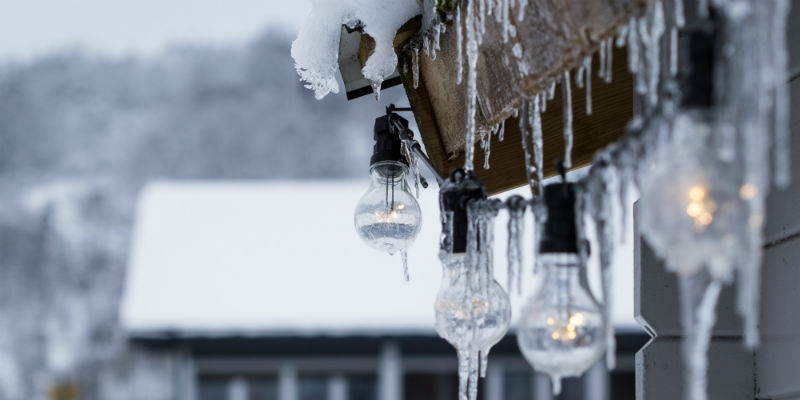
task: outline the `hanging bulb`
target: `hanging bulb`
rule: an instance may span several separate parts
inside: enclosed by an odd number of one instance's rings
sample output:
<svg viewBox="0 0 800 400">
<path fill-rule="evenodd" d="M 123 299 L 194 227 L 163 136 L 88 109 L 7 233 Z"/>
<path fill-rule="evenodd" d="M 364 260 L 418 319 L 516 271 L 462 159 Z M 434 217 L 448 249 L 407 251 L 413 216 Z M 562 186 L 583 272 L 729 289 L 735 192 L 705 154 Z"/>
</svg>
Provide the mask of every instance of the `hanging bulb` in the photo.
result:
<svg viewBox="0 0 800 400">
<path fill-rule="evenodd" d="M 418 202 L 410 192 L 405 178 L 409 168 L 403 163 L 395 161 L 383 161 L 372 165 L 370 169 L 371 183 L 367 191 L 361 198 L 356 207 L 354 220 L 356 229 L 362 240 L 372 248 L 392 254 L 396 252 L 408 249 L 420 231 L 422 219 L 421 212 Z"/>
<path fill-rule="evenodd" d="M 488 285 L 488 291 L 481 283 L 477 271 L 470 271 L 466 253 L 454 253 L 441 252 L 440 257 L 443 267 L 443 279 L 435 302 L 436 326 L 437 333 L 459 350 L 479 351 L 488 354 L 489 349 L 501 340 L 509 329 L 511 313 L 509 296 L 499 283 L 490 277 L 491 281 Z"/>
<path fill-rule="evenodd" d="M 374 150 L 370 162 L 371 183 L 367 191 L 361 198 L 357 204 L 354 217 L 355 228 L 359 236 L 372 248 L 392 254 L 399 251 L 403 254 L 410 247 L 420 230 L 422 219 L 419 204 L 409 190 L 406 180 L 409 164 L 402 150 L 401 140 L 394 126 L 398 123 L 407 127 L 408 122 L 397 114 L 390 112 L 376 119 L 374 129 Z"/>
<path fill-rule="evenodd" d="M 440 206 L 443 218 L 443 224 L 440 256 L 443 266 L 443 280 L 434 306 L 437 333 L 457 349 L 459 364 L 459 400 L 475 400 L 478 392 L 478 376 L 485 376 L 488 352 L 508 331 L 511 317 L 510 301 L 508 295 L 493 277 L 491 254 L 493 221 L 497 208 L 471 209 L 472 214 L 468 217 L 467 206 L 472 201 L 485 201 L 486 193 L 483 186 L 472 173 L 457 168 L 443 185 L 440 194 Z"/>
<path fill-rule="evenodd" d="M 602 314 L 598 304 L 580 278 L 582 266 L 578 255 L 569 253 L 546 253 L 539 256 L 545 275 L 543 286 L 538 294 L 532 297 L 523 309 L 517 335 L 520 349 L 525 357 L 535 370 L 548 374 L 552 378 L 555 394 L 560 391 L 560 378 L 579 376 L 600 359 L 605 351 L 605 334 Z"/>
<path fill-rule="evenodd" d="M 579 376 L 600 359 L 605 351 L 605 326 L 601 308 L 586 285 L 585 266 L 578 252 L 574 207 L 574 189 L 572 183 L 550 184 L 545 189 L 545 201 L 548 207 L 548 215 L 540 248 L 539 262 L 545 273 L 543 285 L 538 293 L 531 298 L 523 309 L 517 333 L 518 344 L 527 361 L 538 371 L 549 375 L 553 382 L 553 390 L 557 395 L 560 391 L 560 378 Z"/>
</svg>

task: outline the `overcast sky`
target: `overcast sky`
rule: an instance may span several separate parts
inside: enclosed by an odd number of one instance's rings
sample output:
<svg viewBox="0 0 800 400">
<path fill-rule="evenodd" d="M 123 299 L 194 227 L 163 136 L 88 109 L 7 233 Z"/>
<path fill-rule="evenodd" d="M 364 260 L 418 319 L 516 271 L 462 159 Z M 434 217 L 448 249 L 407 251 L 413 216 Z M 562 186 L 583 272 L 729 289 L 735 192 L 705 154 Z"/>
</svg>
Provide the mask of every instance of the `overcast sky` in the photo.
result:
<svg viewBox="0 0 800 400">
<path fill-rule="evenodd" d="M 157 53 L 167 45 L 178 43 L 227 44 L 244 42 L 271 26 L 283 28 L 296 32 L 309 10 L 309 0 L 78 0 L 0 0 L 0 61 L 22 61 L 31 59 L 56 50 L 77 47 L 112 55 L 151 55 Z"/>
</svg>

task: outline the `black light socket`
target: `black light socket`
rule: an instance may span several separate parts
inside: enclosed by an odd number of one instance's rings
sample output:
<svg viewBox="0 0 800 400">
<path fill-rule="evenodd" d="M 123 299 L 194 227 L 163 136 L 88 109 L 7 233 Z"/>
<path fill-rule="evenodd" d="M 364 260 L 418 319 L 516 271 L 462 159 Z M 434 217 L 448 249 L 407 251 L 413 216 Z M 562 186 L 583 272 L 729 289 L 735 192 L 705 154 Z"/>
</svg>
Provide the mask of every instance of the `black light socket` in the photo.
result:
<svg viewBox="0 0 800 400">
<path fill-rule="evenodd" d="M 701 20 L 681 30 L 679 36 L 679 73 L 678 78 L 681 94 L 681 103 L 684 108 L 708 108 L 713 106 L 714 100 L 714 83 L 715 61 L 719 53 L 717 37 L 722 27 L 722 21 L 712 9 L 712 15 L 707 19 Z"/>
<path fill-rule="evenodd" d="M 374 128 L 374 138 L 375 142 L 372 156 L 370 160 L 370 166 L 379 162 L 388 161 L 401 162 L 408 165 L 408 161 L 402 151 L 402 142 L 399 136 L 399 133 L 394 130 L 392 123 L 393 121 L 401 123 L 406 129 L 408 125 L 407 120 L 394 113 L 392 113 L 376 118 Z"/>
<path fill-rule="evenodd" d="M 544 189 L 544 201 L 547 208 L 547 219 L 545 223 L 543 235 L 539 245 L 539 253 L 578 253 L 578 240 L 575 210 L 575 184 L 570 182 L 548 184 Z"/>
<path fill-rule="evenodd" d="M 467 208 L 470 201 L 477 200 L 485 200 L 488 196 L 484 186 L 473 172 L 459 168 L 453 170 L 450 177 L 441 188 L 439 198 L 442 215 L 452 211 L 452 235 L 451 239 L 452 247 L 452 253 L 466 253 L 467 243 L 468 217 Z M 447 228 L 443 221 L 443 231 Z"/>
</svg>

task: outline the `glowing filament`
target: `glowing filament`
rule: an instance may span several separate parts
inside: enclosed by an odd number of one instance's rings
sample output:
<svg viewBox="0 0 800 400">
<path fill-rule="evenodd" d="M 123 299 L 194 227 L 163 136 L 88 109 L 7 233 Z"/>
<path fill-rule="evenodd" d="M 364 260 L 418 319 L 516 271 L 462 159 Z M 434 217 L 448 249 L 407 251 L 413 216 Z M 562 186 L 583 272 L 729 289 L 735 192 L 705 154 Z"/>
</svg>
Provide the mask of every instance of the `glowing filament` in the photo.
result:
<svg viewBox="0 0 800 400">
<path fill-rule="evenodd" d="M 713 220 L 713 213 L 716 209 L 716 204 L 709 194 L 706 188 L 700 185 L 696 185 L 689 188 L 688 195 L 689 202 L 686 208 L 686 214 L 691 218 L 692 218 L 696 226 L 708 226 Z"/>
</svg>

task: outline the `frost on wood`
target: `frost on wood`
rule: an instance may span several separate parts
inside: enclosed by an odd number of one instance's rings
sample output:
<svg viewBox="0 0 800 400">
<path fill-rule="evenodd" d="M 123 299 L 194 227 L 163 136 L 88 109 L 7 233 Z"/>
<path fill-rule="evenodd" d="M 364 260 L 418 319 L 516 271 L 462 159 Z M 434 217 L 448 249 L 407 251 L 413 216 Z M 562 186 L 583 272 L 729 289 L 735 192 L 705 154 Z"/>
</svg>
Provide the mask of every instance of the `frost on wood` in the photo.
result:
<svg viewBox="0 0 800 400">
<path fill-rule="evenodd" d="M 422 12 L 416 0 L 379 1 L 359 0 L 312 0 L 312 10 L 304 22 L 303 26 L 292 46 L 291 54 L 295 61 L 295 67 L 302 81 L 306 81 L 306 87 L 313 90 L 317 99 L 321 99 L 329 93 L 338 93 L 339 88 L 336 78 L 338 70 L 338 51 L 342 25 L 346 25 L 352 28 L 360 26 L 364 32 L 373 38 L 376 44 L 374 52 L 369 58 L 362 70 L 363 76 L 372 82 L 373 88 L 379 89 L 383 80 L 394 72 L 398 61 L 393 46 L 393 40 L 398 29 L 409 20 Z"/>
</svg>

